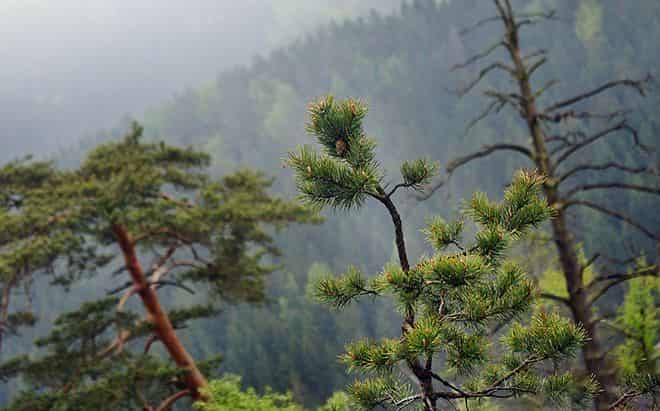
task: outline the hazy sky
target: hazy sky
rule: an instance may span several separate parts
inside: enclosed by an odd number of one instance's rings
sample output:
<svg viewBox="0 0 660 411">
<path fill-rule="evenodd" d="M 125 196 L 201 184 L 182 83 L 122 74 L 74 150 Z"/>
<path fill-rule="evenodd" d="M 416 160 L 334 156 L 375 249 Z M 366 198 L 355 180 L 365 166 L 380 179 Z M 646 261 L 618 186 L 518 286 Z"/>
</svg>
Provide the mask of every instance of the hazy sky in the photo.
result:
<svg viewBox="0 0 660 411">
<path fill-rule="evenodd" d="M 0 79 L 5 87 L 23 86 L 35 91 L 46 82 L 48 86 L 65 90 L 74 85 L 89 92 L 110 89 L 104 80 L 128 77 L 149 82 L 170 79 L 172 88 L 182 87 L 182 83 L 197 83 L 212 76 L 223 66 L 244 62 L 247 57 L 263 48 L 269 12 L 267 1 L 251 0 L 232 1 L 226 0 L 25 0 L 1 0 L 0 5 L 0 57 L 4 63 L 0 68 Z M 44 89 L 46 95 L 56 94 Z M 165 83 L 158 86 L 169 88 Z"/>
<path fill-rule="evenodd" d="M 185 88 L 199 86 L 214 79 L 218 72 L 231 66 L 248 63 L 253 55 L 262 53 L 335 17 L 355 15 L 374 5 L 389 10 L 398 0 L 10 0 L 0 0 L 0 124 L 4 153 L 0 152 L 0 160 L 28 151 L 39 151 L 65 146 L 85 132 L 111 127 L 125 114 L 139 115 L 149 106 L 160 103 Z"/>
</svg>

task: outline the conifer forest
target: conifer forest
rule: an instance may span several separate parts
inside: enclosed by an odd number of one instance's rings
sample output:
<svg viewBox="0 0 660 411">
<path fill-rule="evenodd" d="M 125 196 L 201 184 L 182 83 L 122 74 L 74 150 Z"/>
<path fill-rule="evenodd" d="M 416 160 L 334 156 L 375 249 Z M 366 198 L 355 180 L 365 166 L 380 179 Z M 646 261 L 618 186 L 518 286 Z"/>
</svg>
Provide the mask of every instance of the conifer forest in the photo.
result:
<svg viewBox="0 0 660 411">
<path fill-rule="evenodd" d="M 25 0 L 1 2 L 0 135 L 0 411 L 335 411 L 660 410 L 660 2 L 656 0 L 206 0 L 177 1 L 135 0 Z"/>
</svg>

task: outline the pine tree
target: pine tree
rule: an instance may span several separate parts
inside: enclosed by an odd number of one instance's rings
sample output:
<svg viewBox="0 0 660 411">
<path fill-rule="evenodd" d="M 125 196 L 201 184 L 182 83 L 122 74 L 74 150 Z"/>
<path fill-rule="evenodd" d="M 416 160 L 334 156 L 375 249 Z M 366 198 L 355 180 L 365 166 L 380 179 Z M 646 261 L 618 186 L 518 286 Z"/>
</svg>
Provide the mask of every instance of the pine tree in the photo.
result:
<svg viewBox="0 0 660 411">
<path fill-rule="evenodd" d="M 446 166 L 448 174 L 474 161 L 498 153 L 516 154 L 532 164 L 544 177 L 543 192 L 557 215 L 552 221 L 551 228 L 567 290 L 567 297 L 543 294 L 547 298 L 563 303 L 569 309 L 575 322 L 585 329 L 588 337 L 582 353 L 584 366 L 588 374 L 593 374 L 603 391 L 594 399 L 598 410 L 610 409 L 624 393 L 617 386 L 617 372 L 607 355 L 611 351 L 599 334 L 600 322 L 593 309 L 607 293 L 626 281 L 641 276 L 658 276 L 657 262 L 629 272 L 624 267 L 636 258 L 622 260 L 597 253 L 581 262 L 578 255 L 579 234 L 569 222 L 569 215 L 576 210 L 585 210 L 637 231 L 660 249 L 660 231 L 623 210 L 612 207 L 593 193 L 640 193 L 657 199 L 660 195 L 657 183 L 658 169 L 649 158 L 652 148 L 643 144 L 638 131 L 631 123 L 627 110 L 617 109 L 604 112 L 596 108 L 595 99 L 617 90 L 627 90 L 644 96 L 651 77 L 636 79 L 625 78 L 606 82 L 595 88 L 567 98 L 560 98 L 543 106 L 541 102 L 558 82 L 553 79 L 536 88 L 533 82 L 549 59 L 545 50 L 523 50 L 521 31 L 542 21 L 556 20 L 556 12 L 532 12 L 515 10 L 510 0 L 494 0 L 495 16 L 482 20 L 462 33 L 466 34 L 492 24 L 500 24 L 504 32 L 490 47 L 457 65 L 453 69 L 469 69 L 488 59 L 494 59 L 478 71 L 477 77 L 458 92 L 463 96 L 482 84 L 491 82 L 497 86 L 484 89 L 484 94 L 489 101 L 486 109 L 471 122 L 469 128 L 489 116 L 510 108 L 524 124 L 529 138 L 523 142 L 507 140 L 487 145 L 472 153 L 455 159 Z M 612 160 L 603 159 L 593 147 L 606 140 L 618 138 L 622 148 Z M 589 282 L 584 273 L 598 261 L 602 261 L 601 274 Z M 513 90 L 503 90 L 497 87 L 500 73 L 515 86 Z M 426 198 L 445 181 L 440 180 L 421 198 Z M 582 28 L 581 35 L 593 36 L 596 32 Z M 497 59 L 499 50 L 504 50 L 504 59 Z M 634 154 L 621 155 L 623 151 Z"/>
<path fill-rule="evenodd" d="M 39 242 L 31 237 L 31 233 L 23 231 L 27 218 L 21 218 L 22 197 L 16 188 L 21 186 L 28 187 L 40 184 L 51 173 L 48 164 L 33 164 L 27 167 L 24 161 L 17 161 L 4 166 L 0 171 L 0 231 L 2 235 L 0 242 L 0 279 L 2 286 L 2 294 L 0 304 L 0 353 L 2 353 L 3 342 L 8 335 L 16 334 L 21 326 L 31 325 L 34 319 L 31 310 L 20 309 L 12 303 L 16 296 L 29 281 L 29 276 L 32 272 L 25 269 L 23 262 L 30 251 L 35 252 L 35 248 L 28 246 Z M 30 257 L 32 261 L 37 259 Z"/>
<path fill-rule="evenodd" d="M 352 370 L 365 376 L 347 388 L 356 404 L 363 410 L 388 405 L 399 409 L 418 403 L 427 411 L 437 410 L 439 401 L 455 402 L 491 398 L 505 398 L 541 394 L 549 400 L 562 401 L 569 397 L 588 398 L 594 387 L 577 392 L 571 375 L 560 372 L 558 367 L 545 373 L 542 365 L 571 357 L 585 341 L 586 335 L 582 328 L 553 314 L 536 314 L 529 324 L 513 323 L 499 343 L 492 341 L 491 330 L 508 324 L 527 310 L 535 297 L 536 290 L 520 268 L 504 257 L 512 242 L 551 217 L 552 210 L 540 195 L 544 179 L 532 173 L 520 171 L 506 191 L 502 202 L 493 202 L 479 192 L 466 206 L 465 215 L 475 223 L 477 230 L 472 241 L 463 242 L 464 220 L 448 222 L 438 218 L 429 225 L 426 234 L 436 253 L 411 265 L 407 254 L 402 221 L 392 197 L 402 188 L 420 189 L 434 177 L 438 166 L 425 159 L 402 163 L 401 170 L 402 182 L 389 187 L 375 157 L 375 141 L 366 135 L 362 124 L 368 110 L 361 102 L 353 100 L 338 102 L 329 97 L 311 104 L 308 130 L 322 147 L 321 154 L 308 146 L 290 154 L 288 162 L 295 170 L 296 182 L 304 200 L 314 206 L 345 210 L 358 208 L 371 198 L 384 205 L 392 219 L 399 263 L 386 265 L 381 274 L 369 279 L 357 267 L 351 267 L 341 277 L 328 277 L 318 283 L 317 294 L 319 299 L 336 308 L 341 308 L 361 297 L 394 298 L 403 316 L 400 339 L 351 342 L 341 360 Z M 407 376 L 414 381 L 413 385 L 405 383 Z"/>
<path fill-rule="evenodd" d="M 205 153 L 144 141 L 141 127 L 136 124 L 124 139 L 102 145 L 93 150 L 79 168 L 70 171 L 36 163 L 9 164 L 4 174 L 13 176 L 14 185 L 3 185 L 5 203 L 18 202 L 3 216 L 2 223 L 20 225 L 20 231 L 4 231 L 8 245 L 2 248 L 3 270 L 9 272 L 14 267 L 3 262 L 21 259 L 33 274 L 47 267 L 55 281 L 71 287 L 92 276 L 98 284 L 109 284 L 110 291 L 93 295 L 77 310 L 60 315 L 49 334 L 35 342 L 41 354 L 9 360 L 0 368 L 3 378 L 22 377 L 28 387 L 7 409 L 12 410 L 108 410 L 127 409 L 164 410 L 185 396 L 204 401 L 208 374 L 219 359 L 195 361 L 179 331 L 191 320 L 216 316 L 221 302 L 263 301 L 265 276 L 276 268 L 266 259 L 278 253 L 267 225 L 277 230 L 292 223 L 317 219 L 308 208 L 267 195 L 271 180 L 251 171 L 239 171 L 214 182 L 203 172 L 211 160 Z M 198 294 L 185 300 L 176 291 Z M 43 238 L 43 245 L 21 233 Z M 193 303 L 185 306 L 169 303 L 186 300 Z M 21 247 L 28 240 L 36 250 Z"/>
</svg>

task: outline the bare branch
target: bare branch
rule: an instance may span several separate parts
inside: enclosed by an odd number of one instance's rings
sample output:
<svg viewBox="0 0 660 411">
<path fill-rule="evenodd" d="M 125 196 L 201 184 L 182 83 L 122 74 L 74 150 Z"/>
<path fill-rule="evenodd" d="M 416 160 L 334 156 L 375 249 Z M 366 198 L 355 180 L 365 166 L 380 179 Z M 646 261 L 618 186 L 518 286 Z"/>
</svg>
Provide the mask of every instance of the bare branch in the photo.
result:
<svg viewBox="0 0 660 411">
<path fill-rule="evenodd" d="M 514 69 L 499 61 L 491 64 L 481 70 L 476 78 L 463 88 L 455 91 L 460 96 L 464 96 L 472 90 L 490 73 L 496 70 L 501 70 L 507 73 L 511 76 L 515 78 L 516 74 Z"/>
<path fill-rule="evenodd" d="M 495 100 L 490 103 L 485 110 L 469 122 L 465 130 L 465 135 L 467 135 L 470 130 L 477 124 L 492 113 L 499 113 L 505 105 L 504 103 Z"/>
<path fill-rule="evenodd" d="M 572 130 L 568 132 L 563 134 L 550 136 L 546 137 L 548 142 L 559 142 L 563 143 L 554 148 L 550 152 L 551 158 L 564 150 L 571 148 L 580 142 L 579 138 L 580 139 L 586 139 L 587 135 L 583 131 L 578 129 L 579 130 Z"/>
<path fill-rule="evenodd" d="M 508 24 L 510 20 L 509 21 L 510 17 L 505 10 L 503 5 L 502 5 L 500 0 L 494 0 L 494 3 L 497 9 L 501 19 L 504 20 L 505 24 Z"/>
<path fill-rule="evenodd" d="M 523 112 L 523 105 L 525 101 L 523 97 L 517 94 L 513 93 L 505 93 L 494 90 L 487 90 L 483 94 L 490 98 L 496 100 L 500 103 L 498 111 L 504 106 L 508 104 L 521 113 Z"/>
<path fill-rule="evenodd" d="M 552 9 L 544 12 L 526 13 L 521 13 L 516 15 L 516 17 L 520 18 L 535 19 L 539 19 L 556 20 L 557 18 L 557 14 L 556 10 Z"/>
<path fill-rule="evenodd" d="M 641 174 L 660 175 L 658 168 L 642 167 L 631 167 L 615 162 L 608 162 L 603 164 L 581 164 L 576 166 L 559 177 L 557 181 L 562 182 L 578 173 L 588 171 L 602 171 L 612 169 L 634 174 Z"/>
<path fill-rule="evenodd" d="M 564 210 L 574 206 L 583 206 L 606 215 L 623 222 L 637 229 L 650 238 L 657 242 L 660 241 L 660 235 L 653 232 L 646 228 L 643 224 L 620 212 L 612 210 L 600 205 L 586 200 L 573 200 L 566 202 L 563 206 Z"/>
<path fill-rule="evenodd" d="M 600 253 L 596 253 L 584 264 L 581 266 L 580 273 L 582 274 L 600 257 Z"/>
<path fill-rule="evenodd" d="M 645 90 L 644 86 L 653 79 L 649 75 L 642 80 L 635 80 L 627 79 L 608 82 L 601 86 L 595 89 L 562 101 L 556 103 L 548 107 L 541 112 L 547 114 L 572 105 L 578 102 L 589 99 L 610 89 L 622 86 L 623 87 L 634 88 L 640 95 L 645 96 Z"/>
<path fill-rule="evenodd" d="M 576 186 L 566 193 L 565 197 L 570 198 L 574 197 L 577 194 L 588 191 L 602 189 L 617 189 L 635 191 L 660 196 L 660 189 L 636 184 L 620 182 L 599 182 L 601 183 L 585 184 Z"/>
<path fill-rule="evenodd" d="M 630 273 L 617 273 L 599 276 L 592 280 L 587 286 L 587 288 L 591 288 L 602 282 L 618 281 L 620 280 L 624 281 L 635 278 L 646 276 L 658 276 L 659 274 L 657 265 L 651 265 Z"/>
<path fill-rule="evenodd" d="M 454 159 L 447 165 L 446 170 L 448 176 L 450 176 L 455 170 L 472 161 L 489 155 L 498 151 L 513 151 L 525 155 L 529 160 L 533 159 L 533 153 L 527 148 L 521 145 L 501 143 L 503 144 L 485 145 L 478 151 L 465 156 Z M 416 197 L 417 200 L 422 201 L 429 198 L 449 180 L 446 178 L 441 178 L 421 192 Z"/>
<path fill-rule="evenodd" d="M 190 389 L 186 389 L 176 393 L 172 395 L 166 399 L 157 407 L 155 411 L 165 411 L 171 408 L 178 400 L 187 396 L 191 396 L 192 393 Z"/>
<path fill-rule="evenodd" d="M 547 299 L 553 301 L 558 302 L 565 305 L 570 308 L 570 303 L 567 298 L 561 297 L 550 293 L 542 292 L 543 293 L 539 293 L 539 297 L 545 299 Z"/>
<path fill-rule="evenodd" d="M 195 291 L 191 288 L 179 282 L 167 280 L 158 280 L 160 281 L 153 282 L 149 282 L 150 285 L 155 286 L 157 287 L 155 288 L 160 288 L 167 285 L 176 287 L 184 290 L 193 295 L 195 294 Z"/>
<path fill-rule="evenodd" d="M 462 69 L 467 67 L 488 56 L 500 47 L 506 46 L 503 42 L 497 42 L 486 49 L 482 52 L 475 55 L 469 58 L 465 62 L 454 65 L 450 68 L 450 71 L 454 71 Z"/>
<path fill-rule="evenodd" d="M 528 75 L 531 77 L 536 70 L 537 70 L 547 62 L 547 58 L 545 57 L 543 57 L 540 59 L 531 66 L 528 70 Z"/>
<path fill-rule="evenodd" d="M 596 113 L 588 111 L 577 111 L 570 109 L 571 110 L 562 111 L 552 114 L 539 114 L 538 118 L 541 120 L 554 123 L 559 123 L 569 119 L 599 119 L 611 121 L 619 117 L 623 117 L 631 112 L 628 110 L 617 110 L 607 113 Z"/>
<path fill-rule="evenodd" d="M 595 142 L 600 139 L 620 130 L 626 130 L 631 132 L 635 140 L 638 141 L 636 130 L 629 128 L 624 120 L 589 137 L 579 143 L 574 144 L 563 153 L 559 157 L 555 162 L 557 166 L 566 160 L 572 155 L 581 149 Z"/>
<path fill-rule="evenodd" d="M 158 341 L 159 339 L 157 335 L 156 334 L 152 334 L 148 339 L 145 344 L 144 350 L 144 354 L 147 354 L 149 351 L 154 342 Z"/>
<path fill-rule="evenodd" d="M 446 380 L 439 376 L 439 375 L 432 371 L 430 371 L 431 376 L 438 381 L 449 388 L 461 394 L 467 395 L 466 394 L 466 392 L 461 389 L 460 388 L 455 386 Z"/>
<path fill-rule="evenodd" d="M 533 157 L 531 150 L 523 146 L 515 144 L 501 143 L 502 144 L 484 145 L 480 150 L 465 156 L 455 159 L 448 164 L 446 168 L 447 173 L 449 174 L 453 173 L 456 169 L 476 159 L 482 158 L 499 151 L 511 151 L 519 153 L 531 160 Z"/>
<path fill-rule="evenodd" d="M 462 29 L 459 33 L 460 36 L 464 36 L 478 29 L 487 24 L 499 21 L 502 19 L 500 16 L 491 16 L 493 17 L 486 18 L 479 21 L 473 25 L 466 28 Z"/>
<path fill-rule="evenodd" d="M 549 80 L 540 88 L 534 93 L 534 98 L 536 99 L 540 98 L 547 90 L 560 83 L 556 80 Z"/>
<path fill-rule="evenodd" d="M 547 55 L 547 50 L 543 49 L 538 49 L 527 55 L 523 57 L 523 61 L 525 61 L 529 60 L 533 58 L 539 57 Z"/>
</svg>

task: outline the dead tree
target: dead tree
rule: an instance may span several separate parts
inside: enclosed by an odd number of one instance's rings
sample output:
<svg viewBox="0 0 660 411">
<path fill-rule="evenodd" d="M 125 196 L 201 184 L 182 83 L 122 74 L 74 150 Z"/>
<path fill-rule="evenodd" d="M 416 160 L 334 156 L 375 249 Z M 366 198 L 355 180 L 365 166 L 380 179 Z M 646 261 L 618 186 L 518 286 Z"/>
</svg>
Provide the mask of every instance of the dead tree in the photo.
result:
<svg viewBox="0 0 660 411">
<path fill-rule="evenodd" d="M 497 50 L 504 50 L 505 59 L 487 63 L 478 73 L 475 79 L 458 92 L 464 95 L 475 89 L 485 78 L 498 73 L 513 80 L 516 88 L 509 90 L 487 89 L 484 93 L 489 102 L 486 108 L 468 127 L 489 116 L 508 108 L 513 110 L 526 126 L 530 139 L 527 144 L 510 141 L 487 145 L 472 153 L 449 162 L 446 168 L 448 177 L 457 169 L 473 161 L 500 152 L 514 153 L 527 159 L 532 166 L 547 177 L 544 187 L 545 196 L 558 213 L 550 225 L 567 287 L 568 297 L 549 295 L 545 296 L 568 307 L 575 322 L 582 325 L 590 337 L 583 349 L 583 360 L 586 371 L 594 376 L 603 390 L 594 402 L 599 411 L 620 405 L 624 394 L 629 401 L 629 394 L 617 392 L 615 371 L 608 361 L 606 347 L 599 333 L 600 320 L 594 315 L 593 307 L 610 290 L 628 280 L 639 276 L 658 275 L 658 264 L 631 271 L 613 269 L 613 259 L 597 254 L 585 261 L 580 260 L 577 253 L 578 241 L 575 228 L 568 221 L 570 213 L 582 207 L 633 227 L 656 244 L 660 244 L 660 233 L 656 227 L 652 227 L 621 210 L 588 198 L 587 193 L 605 190 L 620 192 L 639 192 L 660 198 L 657 166 L 638 166 L 615 161 L 598 161 L 593 148 L 607 139 L 630 138 L 629 147 L 642 156 L 654 150 L 641 143 L 637 129 L 630 122 L 627 111 L 596 112 L 585 109 L 594 98 L 616 89 L 629 89 L 643 96 L 651 78 L 613 80 L 593 89 L 555 102 L 543 107 L 538 101 L 556 82 L 549 82 L 536 88 L 532 78 L 547 61 L 547 51 L 539 50 L 524 53 L 520 44 L 520 30 L 543 20 L 555 20 L 555 13 L 521 14 L 515 12 L 510 0 L 493 0 L 497 16 L 480 21 L 462 34 L 489 24 L 501 24 L 505 34 L 491 46 L 453 69 L 463 69 L 477 65 L 495 55 Z M 601 180 L 607 175 L 599 174 L 600 181 L 588 184 L 580 182 L 580 177 L 604 170 L 618 171 L 616 179 Z M 585 279 L 585 270 L 597 261 L 602 263 L 598 270 L 603 274 L 590 282 Z M 647 184 L 631 183 L 626 176 L 649 176 Z M 434 183 L 420 198 L 427 198 L 447 180 Z M 582 122 L 587 125 L 570 126 Z"/>
</svg>

